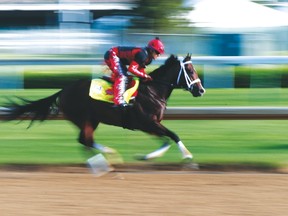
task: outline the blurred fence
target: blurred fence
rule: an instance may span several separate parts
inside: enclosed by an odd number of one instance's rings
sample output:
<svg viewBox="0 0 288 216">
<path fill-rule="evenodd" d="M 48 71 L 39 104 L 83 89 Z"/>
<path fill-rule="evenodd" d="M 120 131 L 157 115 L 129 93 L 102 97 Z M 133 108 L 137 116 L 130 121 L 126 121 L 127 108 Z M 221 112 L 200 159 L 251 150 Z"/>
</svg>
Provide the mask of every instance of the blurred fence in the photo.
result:
<svg viewBox="0 0 288 216">
<path fill-rule="evenodd" d="M 287 88 L 288 84 L 287 80 L 288 74 L 287 70 L 280 65 L 288 65 L 288 56 L 195 56 L 191 58 L 195 65 L 201 66 L 202 74 L 201 78 L 206 88 L 235 88 L 242 87 L 240 88 L 261 87 L 278 87 Z M 23 70 L 24 66 L 43 66 L 60 65 L 58 66 L 67 65 L 74 66 L 78 65 L 87 66 L 103 65 L 103 58 L 45 58 L 41 59 L 0 59 L 0 66 L 6 67 L 4 71 L 0 73 L 1 78 L 0 83 L 0 88 L 23 88 L 24 86 Z M 252 77 L 254 77 L 253 71 L 247 75 L 242 73 L 239 77 L 235 72 L 235 70 L 239 65 L 244 66 L 261 65 L 265 68 L 264 73 L 260 77 L 256 76 L 256 80 Z M 280 74 L 276 72 L 274 67 L 274 73 L 271 68 L 272 73 L 266 73 L 267 65 L 279 65 Z M 163 64 L 167 56 L 166 57 L 162 57 L 153 62 L 153 64 Z M 99 73 L 93 69 L 93 73 Z"/>
</svg>

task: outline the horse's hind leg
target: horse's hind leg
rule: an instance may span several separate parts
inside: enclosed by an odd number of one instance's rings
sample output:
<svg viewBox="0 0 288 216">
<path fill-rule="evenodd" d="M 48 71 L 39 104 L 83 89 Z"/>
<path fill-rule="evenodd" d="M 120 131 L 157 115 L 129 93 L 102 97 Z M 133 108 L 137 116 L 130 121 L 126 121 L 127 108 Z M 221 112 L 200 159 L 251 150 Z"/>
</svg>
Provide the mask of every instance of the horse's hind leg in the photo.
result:
<svg viewBox="0 0 288 216">
<path fill-rule="evenodd" d="M 87 122 L 81 128 L 81 129 L 78 140 L 79 142 L 80 143 L 85 146 L 91 148 L 93 147 L 94 139 L 94 138 L 93 134 L 95 129 L 97 128 L 98 124 L 97 124 L 93 126 L 91 123 Z"/>
<path fill-rule="evenodd" d="M 94 132 L 97 127 L 99 124 L 99 122 L 93 124 L 89 122 L 86 122 L 81 129 L 78 140 L 79 142 L 80 143 L 89 148 L 94 148 L 101 152 L 102 153 L 114 153 L 117 151 L 113 149 L 108 147 L 107 147 L 95 142 L 94 139 Z"/>
<path fill-rule="evenodd" d="M 108 153 L 112 153 L 116 152 L 115 150 L 96 143 L 94 141 L 94 132 L 97 127 L 99 123 L 100 122 L 93 123 L 89 122 L 85 122 L 81 128 L 80 134 L 79 137 L 79 142 L 85 146 L 88 151 L 84 151 L 87 153 L 92 154 L 94 155 L 92 157 L 91 154 L 87 160 L 87 164 L 88 166 L 95 175 L 99 177 L 114 170 L 109 161 L 101 154 L 95 154 L 93 150 L 92 152 L 93 147 L 102 153 L 106 154 Z"/>
</svg>

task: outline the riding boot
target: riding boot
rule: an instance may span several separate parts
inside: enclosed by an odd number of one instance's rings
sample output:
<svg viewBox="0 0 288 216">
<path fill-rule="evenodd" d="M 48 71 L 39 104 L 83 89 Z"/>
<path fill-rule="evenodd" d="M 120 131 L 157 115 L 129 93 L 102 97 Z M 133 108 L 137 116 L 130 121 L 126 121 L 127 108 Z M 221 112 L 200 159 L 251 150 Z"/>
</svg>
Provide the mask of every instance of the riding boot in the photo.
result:
<svg viewBox="0 0 288 216">
<path fill-rule="evenodd" d="M 126 85 L 127 81 L 128 81 L 126 76 L 122 75 L 123 76 L 119 76 L 115 79 L 114 86 L 114 103 L 116 107 L 126 107 L 128 105 L 124 99 L 123 95 L 126 89 Z"/>
</svg>

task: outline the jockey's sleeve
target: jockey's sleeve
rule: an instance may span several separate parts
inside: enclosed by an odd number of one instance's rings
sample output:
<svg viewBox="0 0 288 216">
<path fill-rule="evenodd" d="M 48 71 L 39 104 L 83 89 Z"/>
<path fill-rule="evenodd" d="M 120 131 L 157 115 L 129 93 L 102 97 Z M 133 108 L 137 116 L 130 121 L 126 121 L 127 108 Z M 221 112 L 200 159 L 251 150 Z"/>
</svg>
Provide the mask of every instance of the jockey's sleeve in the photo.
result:
<svg viewBox="0 0 288 216">
<path fill-rule="evenodd" d="M 148 75 L 145 73 L 144 69 L 141 68 L 139 71 L 138 67 L 139 69 L 139 65 L 136 61 L 132 61 L 128 68 L 128 71 L 139 77 L 146 78 L 147 78 Z"/>
</svg>

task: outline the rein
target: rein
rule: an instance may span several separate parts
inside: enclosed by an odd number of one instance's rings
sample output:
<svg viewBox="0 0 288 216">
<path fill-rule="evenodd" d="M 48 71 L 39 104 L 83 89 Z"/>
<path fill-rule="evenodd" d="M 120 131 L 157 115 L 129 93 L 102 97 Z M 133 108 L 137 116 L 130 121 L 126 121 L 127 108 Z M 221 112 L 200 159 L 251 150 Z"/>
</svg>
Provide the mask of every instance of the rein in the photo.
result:
<svg viewBox="0 0 288 216">
<path fill-rule="evenodd" d="M 152 80 L 153 83 L 155 83 L 167 86 L 171 87 L 175 86 L 174 85 L 168 82 L 160 80 Z"/>
</svg>

